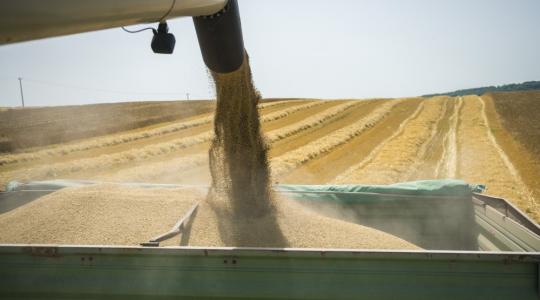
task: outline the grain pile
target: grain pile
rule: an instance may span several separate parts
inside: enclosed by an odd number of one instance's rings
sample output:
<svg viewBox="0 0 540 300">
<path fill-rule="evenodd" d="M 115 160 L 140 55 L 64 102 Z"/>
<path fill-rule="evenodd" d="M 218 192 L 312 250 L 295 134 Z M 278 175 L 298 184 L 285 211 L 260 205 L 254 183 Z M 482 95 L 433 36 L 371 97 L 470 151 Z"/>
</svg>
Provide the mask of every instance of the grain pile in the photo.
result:
<svg viewBox="0 0 540 300">
<path fill-rule="evenodd" d="M 240 218 L 230 215 L 230 211 L 205 200 L 207 189 L 191 188 L 140 188 L 131 186 L 107 184 L 100 184 L 84 187 L 66 188 L 40 198 L 26 205 L 0 215 L 0 243 L 25 243 L 111 245 L 136 245 L 168 231 L 191 207 L 194 203 L 199 202 L 200 206 L 184 234 L 162 244 L 166 246 L 180 245 L 197 246 L 237 246 L 276 247 L 345 248 L 418 249 L 414 245 L 390 235 L 373 229 L 325 217 L 308 211 L 285 199 L 279 199 L 275 214 L 256 219 L 250 218 Z"/>
<path fill-rule="evenodd" d="M 203 202 L 188 231 L 181 237 L 170 241 L 167 245 L 212 246 L 260 247 L 322 248 L 373 249 L 407 249 L 416 250 L 421 248 L 394 236 L 372 228 L 323 216 L 319 214 L 308 210 L 293 201 L 274 195 L 275 212 L 258 218 L 239 218 L 233 213 L 222 206 L 217 210 L 215 204 Z"/>
<path fill-rule="evenodd" d="M 82 187 L 66 188 L 42 197 L 30 203 L 0 215 L 0 243 L 92 244 L 97 245 L 137 245 L 169 230 L 186 211 L 199 199 L 204 197 L 206 191 L 194 189 L 153 189 L 107 184 Z"/>
</svg>

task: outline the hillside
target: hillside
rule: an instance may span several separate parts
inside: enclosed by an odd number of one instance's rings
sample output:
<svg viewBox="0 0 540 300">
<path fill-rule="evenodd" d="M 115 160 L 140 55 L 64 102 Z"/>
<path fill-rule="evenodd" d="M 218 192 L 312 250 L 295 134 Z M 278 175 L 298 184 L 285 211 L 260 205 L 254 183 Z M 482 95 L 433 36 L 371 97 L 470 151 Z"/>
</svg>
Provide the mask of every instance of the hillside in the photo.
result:
<svg viewBox="0 0 540 300">
<path fill-rule="evenodd" d="M 213 101 L 198 101 L 195 105 L 190 101 L 146 101 L 142 102 L 114 103 L 52 107 L 30 107 L 22 109 L 19 108 L 0 110 L 0 152 L 14 151 L 26 148 L 68 142 L 74 140 L 88 138 L 123 131 L 165 122 L 178 120 L 189 116 L 213 111 L 214 107 Z"/>
<path fill-rule="evenodd" d="M 152 101 L 112 103 L 70 106 L 48 107 L 29 107 L 24 109 L 16 108 L 0 108 L 0 152 L 22 151 L 26 148 L 44 146 L 110 134 L 170 122 L 186 119 L 192 116 L 213 112 L 215 107 L 215 100 L 190 100 L 188 101 Z M 262 102 L 269 103 L 285 99 L 266 99 Z"/>
</svg>

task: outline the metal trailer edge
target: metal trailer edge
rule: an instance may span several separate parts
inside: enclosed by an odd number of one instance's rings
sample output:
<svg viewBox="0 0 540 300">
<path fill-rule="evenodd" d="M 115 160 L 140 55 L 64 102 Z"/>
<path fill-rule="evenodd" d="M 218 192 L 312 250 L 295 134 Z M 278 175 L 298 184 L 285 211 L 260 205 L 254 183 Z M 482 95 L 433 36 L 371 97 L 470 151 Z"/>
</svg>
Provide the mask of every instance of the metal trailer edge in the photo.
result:
<svg viewBox="0 0 540 300">
<path fill-rule="evenodd" d="M 163 248 L 64 245 L 0 245 L 0 298 L 81 299 L 103 298 L 124 299 L 354 299 L 539 299 L 539 253 L 513 252 L 441 251 L 404 251 L 329 249 L 304 249 L 169 247 Z"/>
</svg>

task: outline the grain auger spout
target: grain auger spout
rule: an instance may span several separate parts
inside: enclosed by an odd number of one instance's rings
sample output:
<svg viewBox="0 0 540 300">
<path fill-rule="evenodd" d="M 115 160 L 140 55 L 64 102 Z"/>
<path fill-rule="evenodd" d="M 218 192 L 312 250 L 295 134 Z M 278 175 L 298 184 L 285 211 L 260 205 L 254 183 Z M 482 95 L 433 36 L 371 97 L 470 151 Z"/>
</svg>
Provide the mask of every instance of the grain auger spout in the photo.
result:
<svg viewBox="0 0 540 300">
<path fill-rule="evenodd" d="M 159 26 L 154 26 L 150 28 L 154 33 L 151 41 L 152 50 L 157 53 L 172 53 L 175 45 L 175 38 L 169 31 L 166 21 L 176 17 L 193 17 L 194 22 L 204 62 L 210 70 L 219 73 L 227 73 L 237 70 L 243 62 L 244 48 L 237 0 L 103 0 L 83 1 L 61 0 L 8 0 L 0 2 L 0 45 L 71 34 L 138 24 L 159 23 Z"/>
<path fill-rule="evenodd" d="M 244 57 L 244 46 L 238 7 L 237 0 L 229 0 L 223 9 L 213 15 L 207 16 L 199 16 L 193 18 L 198 39 L 204 61 L 207 67 L 211 70 L 218 73 L 228 73 L 237 70 L 242 64 Z"/>
</svg>

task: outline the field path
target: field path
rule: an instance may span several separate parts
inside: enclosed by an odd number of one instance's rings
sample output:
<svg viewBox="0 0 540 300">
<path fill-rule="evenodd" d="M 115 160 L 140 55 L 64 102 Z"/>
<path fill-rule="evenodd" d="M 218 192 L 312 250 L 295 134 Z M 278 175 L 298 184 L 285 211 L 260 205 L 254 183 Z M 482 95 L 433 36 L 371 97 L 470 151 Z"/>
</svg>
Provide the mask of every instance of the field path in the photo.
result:
<svg viewBox="0 0 540 300">
<path fill-rule="evenodd" d="M 445 150 L 445 141 L 451 126 L 451 118 L 454 111 L 454 101 L 450 98 L 443 97 L 433 99 L 433 101 L 441 101 L 442 105 L 439 117 L 436 122 L 429 127 L 431 131 L 429 133 L 425 142 L 421 143 L 418 149 L 417 154 L 411 165 L 403 175 L 399 181 L 403 181 L 424 180 L 429 179 L 438 178 L 438 166 L 444 158 L 443 157 Z"/>
<path fill-rule="evenodd" d="M 456 178 L 457 174 L 457 133 L 459 121 L 459 116 L 463 102 L 462 97 L 457 97 L 459 98 L 455 98 L 452 116 L 450 120 L 450 125 L 444 137 L 443 145 L 443 151 L 442 156 L 436 168 L 435 178 Z"/>
</svg>

